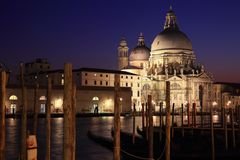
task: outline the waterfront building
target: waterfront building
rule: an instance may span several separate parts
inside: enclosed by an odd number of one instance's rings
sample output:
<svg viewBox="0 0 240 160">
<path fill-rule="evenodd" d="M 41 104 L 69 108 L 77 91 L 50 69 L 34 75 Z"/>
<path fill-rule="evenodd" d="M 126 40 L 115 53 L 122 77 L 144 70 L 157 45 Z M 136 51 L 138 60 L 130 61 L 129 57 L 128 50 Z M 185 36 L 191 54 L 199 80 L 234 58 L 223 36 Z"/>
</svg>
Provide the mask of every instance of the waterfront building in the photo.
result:
<svg viewBox="0 0 240 160">
<path fill-rule="evenodd" d="M 240 106 L 240 84 L 238 83 L 233 83 L 219 82 L 215 82 L 213 85 L 213 101 L 216 102 L 215 105 L 215 107 L 219 109 L 221 107 L 230 108 L 234 108 L 234 109 L 238 106 Z"/>
<path fill-rule="evenodd" d="M 141 77 L 141 100 L 139 104 L 147 102 L 147 95 L 151 94 L 153 98 L 153 103 L 156 110 L 158 107 L 161 102 L 165 105 L 165 82 L 170 80 L 171 86 L 171 104 L 175 104 L 176 108 L 178 108 L 183 104 L 190 104 L 190 106 L 195 102 L 198 110 L 202 107 L 204 111 L 211 105 L 212 99 L 212 76 L 206 72 L 204 66 L 196 62 L 196 57 L 190 40 L 185 33 L 183 33 L 178 25 L 176 15 L 170 6 L 170 10 L 167 13 L 165 23 L 163 29 L 154 39 L 151 46 L 151 49 L 145 45 L 143 33 L 140 33 L 138 40 L 137 46 L 131 50 L 130 55 L 128 55 L 128 46 L 125 38 L 122 39 L 118 48 L 119 69 L 127 72 L 136 74 Z"/>
</svg>

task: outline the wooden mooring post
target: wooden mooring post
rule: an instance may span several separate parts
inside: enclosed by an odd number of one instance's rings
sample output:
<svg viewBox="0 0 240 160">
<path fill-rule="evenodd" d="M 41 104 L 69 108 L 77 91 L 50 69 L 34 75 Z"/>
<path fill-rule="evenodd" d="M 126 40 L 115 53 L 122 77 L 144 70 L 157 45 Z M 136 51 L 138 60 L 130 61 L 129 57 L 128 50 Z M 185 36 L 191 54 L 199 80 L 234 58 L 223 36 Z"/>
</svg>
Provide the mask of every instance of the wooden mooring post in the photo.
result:
<svg viewBox="0 0 240 160">
<path fill-rule="evenodd" d="M 213 108 L 211 105 L 210 110 L 210 117 L 211 131 L 211 146 L 212 160 L 215 160 L 215 149 L 214 136 L 214 132 L 213 117 Z"/>
<path fill-rule="evenodd" d="M 166 144 L 165 149 L 165 158 L 166 160 L 170 160 L 170 142 L 171 144 L 170 136 L 171 132 L 170 134 L 171 130 L 170 132 L 171 128 L 170 117 L 170 83 L 168 80 L 166 83 L 166 132 L 165 130 L 166 134 L 166 139 L 165 144 L 166 142 L 165 146 Z"/>
<path fill-rule="evenodd" d="M 238 116 L 239 114 L 238 118 L 238 122 L 239 132 L 238 131 L 240 137 L 240 106 L 238 106 Z"/>
<path fill-rule="evenodd" d="M 116 73 L 115 77 L 115 81 L 114 86 L 115 86 L 114 103 L 114 160 L 120 160 L 121 156 L 120 158 L 120 149 L 121 151 L 120 144 L 120 98 L 119 94 L 120 86 L 120 75 L 117 75 Z"/>
<path fill-rule="evenodd" d="M 184 137 L 184 122 L 183 118 L 184 114 L 184 104 L 182 104 L 181 107 L 181 121 L 182 133 L 182 137 Z"/>
<path fill-rule="evenodd" d="M 73 109 L 72 114 L 72 121 L 73 119 L 72 124 L 73 127 L 72 128 L 73 135 L 72 139 L 73 149 L 73 159 L 75 160 L 76 158 L 76 90 L 77 92 L 76 84 L 77 83 L 73 82 L 72 87 L 72 111 Z"/>
<path fill-rule="evenodd" d="M 223 108 L 224 123 L 224 128 L 225 142 L 225 149 L 227 152 L 228 148 L 228 128 L 227 119 L 226 108 Z"/>
<path fill-rule="evenodd" d="M 74 143 L 72 143 L 72 138 L 74 137 L 74 133 L 72 127 L 76 127 L 74 126 L 73 125 L 73 118 L 72 97 L 72 92 L 73 94 L 72 87 L 72 79 L 73 81 L 72 74 L 72 65 L 68 63 L 65 63 L 64 68 L 64 99 L 63 103 L 64 113 L 64 133 L 63 156 L 63 160 L 74 160 L 75 156 L 74 153 L 76 152 L 72 149 L 74 149 Z"/>
<path fill-rule="evenodd" d="M 188 102 L 187 105 L 187 113 L 188 123 L 188 127 L 190 127 L 190 107 Z"/>
<path fill-rule="evenodd" d="M 171 137 L 174 138 L 174 113 L 175 107 L 175 103 L 173 103 L 172 110 L 172 125 L 171 129 L 172 133 L 171 132 Z"/>
<path fill-rule="evenodd" d="M 148 116 L 149 120 L 148 135 L 148 156 L 149 160 L 152 160 L 153 158 L 153 115 L 152 111 L 153 113 L 152 100 L 152 96 L 150 95 L 148 95 Z"/>
<path fill-rule="evenodd" d="M 142 103 L 142 129 L 144 132 L 145 122 L 145 114 L 144 107 L 144 103 Z"/>
<path fill-rule="evenodd" d="M 21 147 L 20 158 L 22 160 L 27 160 L 27 95 L 26 88 L 24 82 L 24 65 L 22 62 L 20 65 L 21 87 L 22 85 L 21 93 L 22 91 L 22 102 L 21 119 L 21 145 L 20 149 Z"/>
<path fill-rule="evenodd" d="M 51 104 L 52 88 L 52 80 L 50 76 L 48 76 L 47 94 L 47 99 L 46 116 L 46 153 L 45 160 L 50 160 L 51 158 Z"/>
<path fill-rule="evenodd" d="M 133 120 L 132 118 L 133 126 L 132 130 L 133 128 L 132 132 L 133 130 L 132 137 L 132 143 L 135 144 L 135 121 L 136 107 L 134 102 L 132 115 Z"/>
<path fill-rule="evenodd" d="M 230 108 L 231 120 L 232 136 L 232 144 L 234 149 L 236 147 L 235 136 L 235 130 L 234 121 L 234 117 L 233 108 Z"/>
<path fill-rule="evenodd" d="M 5 111 L 6 107 L 5 109 L 6 93 L 6 84 L 7 80 L 6 77 L 6 73 L 5 71 L 1 71 L 1 80 L 0 78 L 1 82 L 0 84 L 1 90 L 0 96 L 1 100 L 0 113 L 1 114 L 0 117 L 0 160 L 5 160 L 5 155 L 6 139 L 6 132 L 5 127 L 6 129 L 5 125 L 6 121 L 5 123 Z"/>
<path fill-rule="evenodd" d="M 37 131 L 38 117 L 39 110 L 38 107 L 39 109 L 38 104 L 38 95 L 39 85 L 37 82 L 34 90 L 34 119 L 33 134 L 36 135 L 37 135 Z"/>
<path fill-rule="evenodd" d="M 146 137 L 147 141 L 148 139 L 148 133 L 149 121 L 148 108 L 148 104 L 147 102 L 145 106 L 146 110 L 145 108 L 146 112 L 144 113 L 146 113 L 145 118 L 146 116 L 146 131 L 145 129 Z"/>
<path fill-rule="evenodd" d="M 193 126 L 196 127 L 196 103 L 193 103 Z"/>
<path fill-rule="evenodd" d="M 160 102 L 159 116 L 159 138 L 161 142 L 162 140 L 162 123 L 163 123 L 162 119 L 163 115 L 162 117 L 162 110 L 163 104 L 164 103 Z"/>
</svg>

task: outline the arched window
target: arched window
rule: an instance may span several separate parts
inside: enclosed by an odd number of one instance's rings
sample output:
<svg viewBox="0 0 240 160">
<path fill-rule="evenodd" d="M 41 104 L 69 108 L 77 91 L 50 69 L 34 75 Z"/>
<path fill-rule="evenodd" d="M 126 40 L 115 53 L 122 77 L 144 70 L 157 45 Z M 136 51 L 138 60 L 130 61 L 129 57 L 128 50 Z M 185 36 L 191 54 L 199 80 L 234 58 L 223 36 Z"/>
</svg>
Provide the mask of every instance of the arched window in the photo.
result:
<svg viewBox="0 0 240 160">
<path fill-rule="evenodd" d="M 11 95 L 9 98 L 9 100 L 18 100 L 17 96 L 15 95 Z"/>
<path fill-rule="evenodd" d="M 100 99 L 97 97 L 93 97 L 92 101 L 93 100 L 94 101 L 98 101 Z"/>
<path fill-rule="evenodd" d="M 46 96 L 40 96 L 39 100 L 46 100 Z"/>
</svg>

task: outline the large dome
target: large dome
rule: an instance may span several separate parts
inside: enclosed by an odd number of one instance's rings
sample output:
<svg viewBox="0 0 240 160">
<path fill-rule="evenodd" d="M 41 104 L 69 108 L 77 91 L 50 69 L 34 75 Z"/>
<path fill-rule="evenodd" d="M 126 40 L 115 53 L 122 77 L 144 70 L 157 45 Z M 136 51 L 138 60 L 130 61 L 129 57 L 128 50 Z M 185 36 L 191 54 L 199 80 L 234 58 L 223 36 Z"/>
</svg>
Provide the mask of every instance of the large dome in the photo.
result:
<svg viewBox="0 0 240 160">
<path fill-rule="evenodd" d="M 180 31 L 181 30 L 168 28 L 166 29 L 156 36 L 152 44 L 152 51 L 161 50 L 169 50 L 173 49 L 188 50 L 192 50 L 192 46 L 191 42 L 187 36 L 182 32 Z"/>
</svg>

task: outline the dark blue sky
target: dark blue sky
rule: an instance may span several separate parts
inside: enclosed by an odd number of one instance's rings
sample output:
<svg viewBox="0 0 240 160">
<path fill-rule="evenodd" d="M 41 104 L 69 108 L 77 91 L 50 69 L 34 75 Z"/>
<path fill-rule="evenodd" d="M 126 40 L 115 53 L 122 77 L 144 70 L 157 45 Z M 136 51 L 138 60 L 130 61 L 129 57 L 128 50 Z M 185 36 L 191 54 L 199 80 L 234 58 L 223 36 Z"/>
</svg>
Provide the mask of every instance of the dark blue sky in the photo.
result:
<svg viewBox="0 0 240 160">
<path fill-rule="evenodd" d="M 177 0 L 173 1 L 167 0 L 78 0 L 72 1 L 68 0 L 64 1 L 58 0 L 36 1 L 38 0 L 21 2 L 17 0 L 4 0 L 0 6 L 0 60 L 6 63 L 12 70 L 16 70 L 17 64 L 21 61 L 27 62 L 39 58 L 47 58 L 54 69 L 62 68 L 65 61 L 73 63 L 74 68 L 85 67 L 91 67 L 117 69 L 117 49 L 121 36 L 125 36 L 127 40 L 129 47 L 132 48 L 137 44 L 137 38 L 140 32 L 143 32 L 147 45 L 150 46 L 155 36 L 162 30 L 165 19 L 165 15 L 171 3 L 177 16 L 179 25 L 181 30 L 186 33 L 193 43 L 193 47 L 199 62 L 204 64 L 206 69 L 213 74 L 216 81 L 240 82 L 240 55 L 239 51 L 240 43 L 240 0 Z"/>
</svg>

